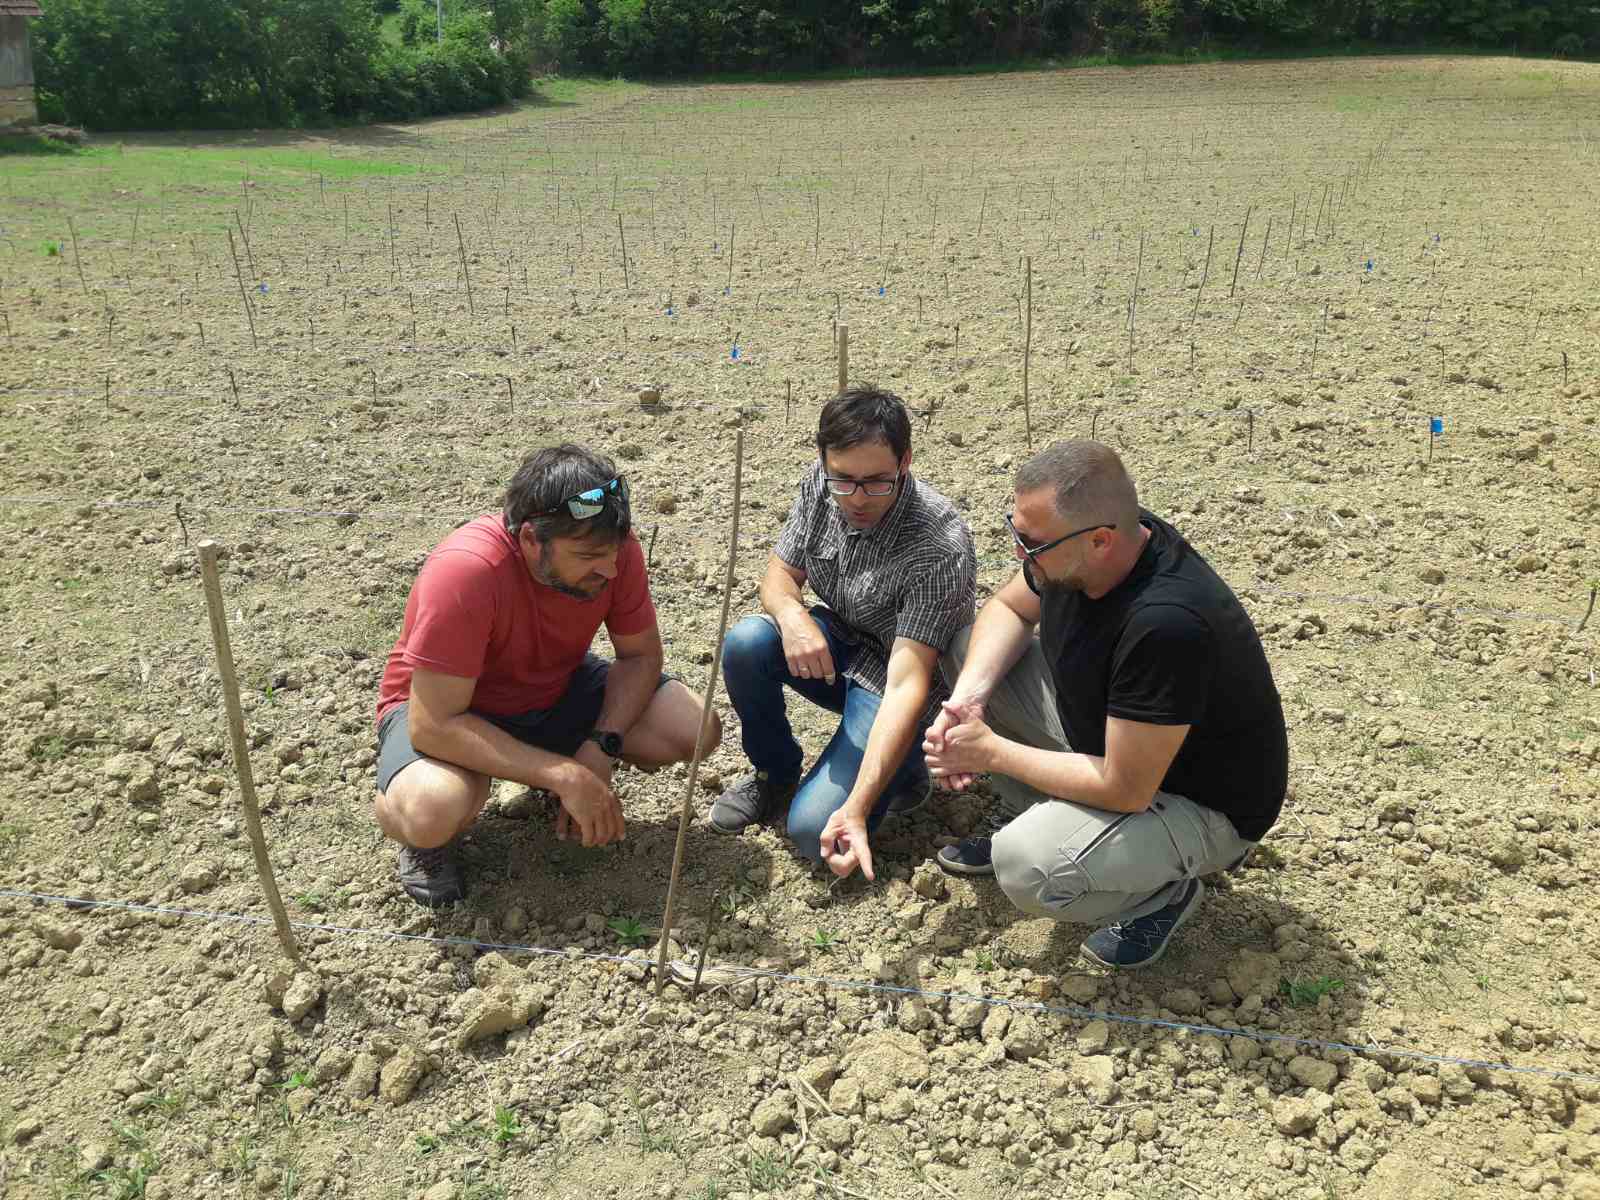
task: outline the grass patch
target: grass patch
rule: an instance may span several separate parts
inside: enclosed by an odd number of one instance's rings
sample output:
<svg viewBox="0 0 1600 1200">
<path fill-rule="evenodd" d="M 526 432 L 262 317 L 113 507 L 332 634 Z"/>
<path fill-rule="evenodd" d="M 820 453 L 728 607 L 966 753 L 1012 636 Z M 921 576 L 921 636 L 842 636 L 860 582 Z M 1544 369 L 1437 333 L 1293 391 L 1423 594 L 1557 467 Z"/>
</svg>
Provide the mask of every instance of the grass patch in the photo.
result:
<svg viewBox="0 0 1600 1200">
<path fill-rule="evenodd" d="M 41 135 L 0 137 L 0 157 L 27 156 L 51 156 L 55 157 L 79 155 L 86 152 L 85 148 L 62 140 Z"/>
</svg>

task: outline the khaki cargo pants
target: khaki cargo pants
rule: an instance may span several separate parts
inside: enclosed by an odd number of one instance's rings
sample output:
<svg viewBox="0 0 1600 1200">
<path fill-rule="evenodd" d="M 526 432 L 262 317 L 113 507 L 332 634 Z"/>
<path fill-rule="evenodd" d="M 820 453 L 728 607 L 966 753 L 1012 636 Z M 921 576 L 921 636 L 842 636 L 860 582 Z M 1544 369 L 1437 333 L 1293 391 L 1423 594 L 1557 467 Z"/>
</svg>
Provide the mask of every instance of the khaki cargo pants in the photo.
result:
<svg viewBox="0 0 1600 1200">
<path fill-rule="evenodd" d="M 1032 914 L 1098 926 L 1136 919 L 1175 901 L 1190 878 L 1237 867 L 1255 844 L 1241 838 L 1227 816 L 1177 795 L 1158 791 L 1147 811 L 1131 814 L 1108 812 L 1051 797 L 1015 779 L 995 774 L 991 780 L 999 801 L 992 851 L 997 883 L 1019 909 Z M 996 689 L 986 705 L 986 721 L 1001 736 L 1035 747 L 1059 751 L 1071 750 L 1061 724 L 1053 681 L 1037 638 Z M 953 684 L 967 655 L 971 628 L 962 631 L 940 662 L 946 679 Z"/>
</svg>

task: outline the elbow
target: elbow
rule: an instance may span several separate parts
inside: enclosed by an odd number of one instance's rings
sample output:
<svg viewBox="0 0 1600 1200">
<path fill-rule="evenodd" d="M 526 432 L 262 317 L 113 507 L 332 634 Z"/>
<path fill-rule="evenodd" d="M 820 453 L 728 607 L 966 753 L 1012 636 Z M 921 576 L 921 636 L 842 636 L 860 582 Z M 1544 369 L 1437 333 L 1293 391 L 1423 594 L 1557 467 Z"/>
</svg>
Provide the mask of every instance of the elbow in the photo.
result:
<svg viewBox="0 0 1600 1200">
<path fill-rule="evenodd" d="M 408 736 L 414 749 L 430 757 L 440 757 L 444 732 L 443 724 L 431 718 L 414 706 L 407 709 Z"/>
</svg>

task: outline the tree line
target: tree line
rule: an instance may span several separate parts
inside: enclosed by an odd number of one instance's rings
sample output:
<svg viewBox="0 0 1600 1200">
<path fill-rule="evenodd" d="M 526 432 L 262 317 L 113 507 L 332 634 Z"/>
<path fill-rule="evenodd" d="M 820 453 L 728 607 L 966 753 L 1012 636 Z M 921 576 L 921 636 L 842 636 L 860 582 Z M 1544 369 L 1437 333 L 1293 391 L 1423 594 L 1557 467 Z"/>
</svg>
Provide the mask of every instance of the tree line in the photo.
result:
<svg viewBox="0 0 1600 1200">
<path fill-rule="evenodd" d="M 40 0 L 46 13 L 33 24 L 42 114 L 98 128 L 291 125 L 329 121 L 401 119 L 488 107 L 529 94 L 534 69 L 661 78 L 715 73 L 972 66 L 1095 54 L 1126 56 L 1208 49 L 1426 45 L 1566 56 L 1600 56 L 1600 0 L 443 0 L 442 29 L 436 0 Z"/>
</svg>

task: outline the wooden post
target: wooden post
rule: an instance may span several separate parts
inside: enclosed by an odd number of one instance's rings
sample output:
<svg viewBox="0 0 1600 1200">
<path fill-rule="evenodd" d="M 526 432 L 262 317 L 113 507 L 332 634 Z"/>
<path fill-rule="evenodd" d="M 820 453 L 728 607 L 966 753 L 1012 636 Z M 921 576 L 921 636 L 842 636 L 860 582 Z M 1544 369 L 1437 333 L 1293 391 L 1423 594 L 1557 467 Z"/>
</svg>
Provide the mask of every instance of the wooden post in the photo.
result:
<svg viewBox="0 0 1600 1200">
<path fill-rule="evenodd" d="M 218 544 L 209 538 L 198 545 L 212 636 L 224 697 L 231 745 L 240 786 L 241 802 L 259 879 L 284 952 L 291 960 L 299 961 L 300 955 L 274 876 L 263 833 L 248 752 L 233 656 L 231 651 L 218 569 Z"/>
<path fill-rule="evenodd" d="M 703 698 L 703 710 L 694 752 L 687 778 L 665 906 L 656 967 L 656 993 L 660 996 L 667 979 L 667 955 L 688 828 L 692 817 L 699 770 L 712 718 L 712 704 L 722 663 L 722 647 L 727 628 L 736 567 L 740 518 L 744 432 L 742 424 L 736 436 L 731 532 L 720 619 L 713 658 Z"/>
<path fill-rule="evenodd" d="M 1031 255 L 1025 259 L 1025 342 L 1023 372 L 1023 401 L 1025 420 L 1026 445 L 1031 452 L 1032 446 L 1030 394 L 1029 389 L 1029 376 L 1031 352 L 1031 314 L 1032 310 L 1031 295 Z"/>
<path fill-rule="evenodd" d="M 836 331 L 838 366 L 838 390 L 842 393 L 848 386 L 849 334 L 849 326 L 844 324 L 838 324 Z"/>
</svg>

